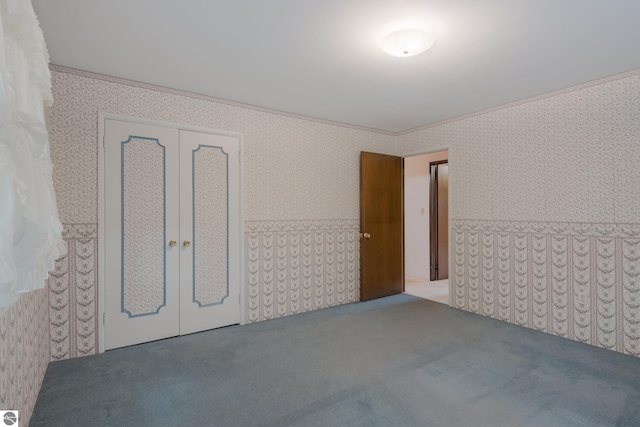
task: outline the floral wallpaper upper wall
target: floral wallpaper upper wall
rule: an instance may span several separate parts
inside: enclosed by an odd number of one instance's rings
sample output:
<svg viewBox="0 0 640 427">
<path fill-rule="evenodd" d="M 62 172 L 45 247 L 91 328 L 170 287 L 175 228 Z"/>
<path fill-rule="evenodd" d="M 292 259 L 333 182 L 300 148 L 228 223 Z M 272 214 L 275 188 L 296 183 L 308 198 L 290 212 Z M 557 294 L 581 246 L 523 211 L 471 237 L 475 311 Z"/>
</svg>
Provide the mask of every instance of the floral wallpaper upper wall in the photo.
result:
<svg viewBox="0 0 640 427">
<path fill-rule="evenodd" d="M 54 171 L 54 180 L 62 223 L 97 223 L 97 163 L 98 111 L 241 133 L 244 137 L 244 200 L 245 220 L 291 220 L 357 218 L 359 214 L 359 151 L 364 150 L 392 154 L 400 151 L 393 135 L 308 120 L 215 102 L 204 97 L 190 96 L 113 78 L 52 66 L 52 79 L 55 102 L 48 116 L 48 122 Z"/>
<path fill-rule="evenodd" d="M 397 141 L 409 153 L 417 146 L 450 147 L 452 217 L 464 219 L 519 221 L 614 222 L 640 223 L 640 140 L 640 69 L 546 96 L 399 136 Z"/>
<path fill-rule="evenodd" d="M 118 79 L 54 67 L 52 73 L 55 102 L 48 119 L 54 168 L 54 177 L 61 219 L 65 223 L 96 223 L 97 214 L 97 113 L 101 111 L 238 132 L 244 135 L 245 220 L 284 220 L 358 218 L 359 150 L 400 155 L 428 151 L 430 147 L 451 149 L 453 217 L 471 219 L 545 221 L 640 222 L 640 101 L 640 70 L 481 114 L 398 136 L 290 117 L 136 85 Z"/>
</svg>

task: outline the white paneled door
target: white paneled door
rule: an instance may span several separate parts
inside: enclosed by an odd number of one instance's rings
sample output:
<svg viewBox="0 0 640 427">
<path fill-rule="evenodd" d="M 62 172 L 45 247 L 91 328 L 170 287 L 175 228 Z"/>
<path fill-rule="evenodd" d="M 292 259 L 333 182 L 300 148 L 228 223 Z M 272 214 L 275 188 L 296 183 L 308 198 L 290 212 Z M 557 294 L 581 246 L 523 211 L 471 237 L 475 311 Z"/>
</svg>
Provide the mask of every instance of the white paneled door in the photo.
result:
<svg viewBox="0 0 640 427">
<path fill-rule="evenodd" d="M 240 243 L 240 194 L 239 141 L 237 137 L 106 119 L 104 128 L 105 284 L 105 350 L 239 323 Z"/>
<path fill-rule="evenodd" d="M 233 137 L 180 130 L 180 251 L 180 333 L 184 334 L 239 323 L 239 255 L 240 250 L 239 179 L 238 168 L 239 162 L 238 139 Z"/>
</svg>

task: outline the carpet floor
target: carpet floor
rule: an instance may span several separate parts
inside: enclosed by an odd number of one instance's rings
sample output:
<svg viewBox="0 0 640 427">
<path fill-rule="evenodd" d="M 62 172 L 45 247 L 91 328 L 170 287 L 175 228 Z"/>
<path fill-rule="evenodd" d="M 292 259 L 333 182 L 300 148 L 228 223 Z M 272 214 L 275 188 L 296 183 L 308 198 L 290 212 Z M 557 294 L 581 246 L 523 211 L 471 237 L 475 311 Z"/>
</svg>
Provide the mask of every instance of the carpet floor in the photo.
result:
<svg viewBox="0 0 640 427">
<path fill-rule="evenodd" d="M 103 354 L 50 363 L 32 417 L 30 426 L 465 426 L 640 426 L 640 359 L 597 348 L 450 308 L 445 305 L 403 294 L 372 301 L 346 305 L 243 326 L 236 326 L 109 351 Z"/>
</svg>

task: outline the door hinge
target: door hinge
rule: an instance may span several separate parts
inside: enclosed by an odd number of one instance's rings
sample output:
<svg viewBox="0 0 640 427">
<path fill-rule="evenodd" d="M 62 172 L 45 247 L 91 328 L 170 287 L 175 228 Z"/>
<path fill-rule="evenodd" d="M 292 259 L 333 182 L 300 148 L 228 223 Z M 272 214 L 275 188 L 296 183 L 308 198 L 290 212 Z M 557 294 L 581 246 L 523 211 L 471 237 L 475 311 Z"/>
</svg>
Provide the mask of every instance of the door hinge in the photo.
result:
<svg viewBox="0 0 640 427">
<path fill-rule="evenodd" d="M 103 313 L 103 326 L 106 325 L 106 313 Z"/>
</svg>

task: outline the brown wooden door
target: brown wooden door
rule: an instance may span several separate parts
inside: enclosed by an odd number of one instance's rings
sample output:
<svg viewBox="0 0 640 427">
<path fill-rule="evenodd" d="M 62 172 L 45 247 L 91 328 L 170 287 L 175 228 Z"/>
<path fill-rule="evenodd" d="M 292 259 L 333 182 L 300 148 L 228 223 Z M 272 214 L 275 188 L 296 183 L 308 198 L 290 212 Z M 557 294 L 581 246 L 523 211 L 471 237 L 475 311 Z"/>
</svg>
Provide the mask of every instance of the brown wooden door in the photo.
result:
<svg viewBox="0 0 640 427">
<path fill-rule="evenodd" d="M 404 291 L 403 277 L 403 209 L 402 205 L 403 185 L 402 158 L 374 153 L 361 152 L 361 235 L 360 243 L 361 257 L 361 300 L 364 301 L 401 293 Z"/>
<path fill-rule="evenodd" d="M 429 197 L 430 201 L 430 280 L 440 280 L 448 278 L 448 198 L 448 165 L 447 161 L 439 161 L 430 164 L 430 193 Z"/>
</svg>

